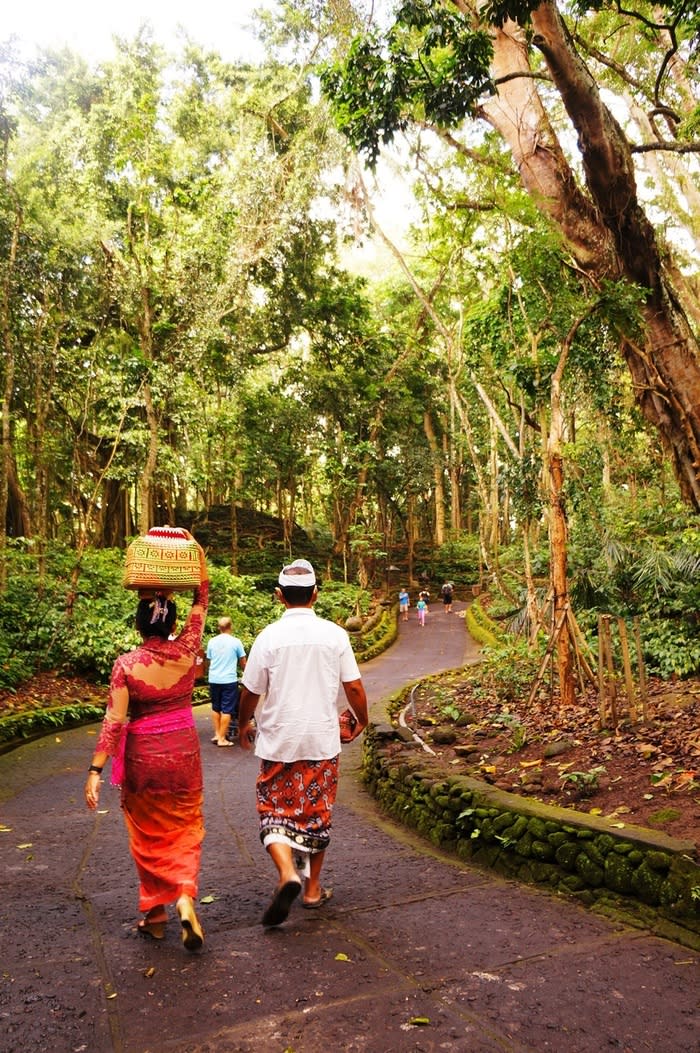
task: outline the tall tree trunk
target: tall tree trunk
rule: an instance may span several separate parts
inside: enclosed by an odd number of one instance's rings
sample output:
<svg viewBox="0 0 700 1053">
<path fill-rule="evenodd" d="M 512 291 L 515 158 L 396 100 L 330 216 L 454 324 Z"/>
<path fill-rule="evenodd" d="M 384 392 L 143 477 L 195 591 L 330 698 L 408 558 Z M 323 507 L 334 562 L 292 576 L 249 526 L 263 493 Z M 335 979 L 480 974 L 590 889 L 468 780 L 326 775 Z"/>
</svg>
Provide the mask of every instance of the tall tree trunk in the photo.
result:
<svg viewBox="0 0 700 1053">
<path fill-rule="evenodd" d="M 544 2 L 532 12 L 533 43 L 541 52 L 578 136 L 589 196 L 582 191 L 557 139 L 532 79 L 524 30 L 511 21 L 492 31 L 494 50 L 491 74 L 498 85 L 497 96 L 483 105 L 480 112 L 508 142 L 523 185 L 539 208 L 559 229 L 581 268 L 597 278 L 625 278 L 649 290 L 644 307 L 645 341 L 643 348 L 626 339 L 620 348 L 633 379 L 635 396 L 645 417 L 659 431 L 685 499 L 700 510 L 700 353 L 666 269 L 662 265 L 654 231 L 639 203 L 631 151 L 621 127 L 604 104 L 597 85 L 578 53 L 555 3 Z M 465 0 L 453 1 L 470 18 L 471 13 Z"/>
<path fill-rule="evenodd" d="M 10 307 L 11 297 L 22 219 L 21 211 L 18 205 L 16 207 L 9 254 L 3 268 L 0 308 L 0 325 L 2 329 L 2 343 L 4 355 L 4 380 L 2 398 L 2 470 L 0 476 L 0 594 L 5 592 L 7 581 L 7 517 L 8 513 L 10 477 L 13 466 L 13 456 L 11 418 L 15 370 L 15 344 L 11 326 Z"/>
<path fill-rule="evenodd" d="M 445 535 L 445 499 L 442 455 L 438 443 L 431 416 L 427 409 L 423 416 L 424 431 L 432 454 L 434 495 L 434 513 L 435 517 L 433 539 L 436 546 L 444 545 Z"/>
<path fill-rule="evenodd" d="M 409 585 L 414 581 L 414 555 L 416 528 L 415 505 L 415 495 L 409 494 L 407 503 L 407 572 Z"/>
<path fill-rule="evenodd" d="M 158 435 L 159 423 L 153 401 L 150 383 L 146 382 L 143 386 L 143 391 L 148 431 L 148 444 L 146 456 L 140 482 L 139 530 L 142 535 L 147 533 L 151 526 L 156 525 L 155 494 L 155 477 L 159 445 L 159 439 Z"/>
<path fill-rule="evenodd" d="M 239 564 L 238 560 L 239 552 L 239 542 L 237 512 L 236 497 L 236 490 L 234 486 L 232 493 L 230 503 L 230 567 L 232 575 L 238 576 L 239 572 Z"/>
<path fill-rule="evenodd" d="M 698 345 L 663 266 L 654 230 L 638 200 L 634 166 L 629 143 L 620 125 L 603 102 L 597 84 L 574 47 L 569 31 L 554 3 L 544 2 L 532 13 L 533 43 L 542 53 L 576 131 L 588 188 L 605 228 L 614 244 L 618 266 L 625 277 L 648 291 L 644 304 L 645 346 L 641 347 L 626 339 L 621 348 L 634 382 L 635 396 L 645 417 L 659 430 L 685 499 L 700 510 L 700 356 Z"/>
<path fill-rule="evenodd" d="M 547 460 L 550 482 L 550 562 L 553 599 L 553 631 L 558 631 L 556 646 L 561 705 L 568 708 L 575 703 L 576 689 L 572 649 L 575 645 L 571 638 L 567 613 L 569 602 L 567 570 L 568 566 L 568 530 L 563 493 L 564 473 L 562 452 L 564 423 L 561 401 L 561 384 L 570 349 L 583 317 L 574 323 L 567 335 L 556 369 L 552 375 L 550 402 L 551 409 L 549 435 L 547 445 Z"/>
</svg>

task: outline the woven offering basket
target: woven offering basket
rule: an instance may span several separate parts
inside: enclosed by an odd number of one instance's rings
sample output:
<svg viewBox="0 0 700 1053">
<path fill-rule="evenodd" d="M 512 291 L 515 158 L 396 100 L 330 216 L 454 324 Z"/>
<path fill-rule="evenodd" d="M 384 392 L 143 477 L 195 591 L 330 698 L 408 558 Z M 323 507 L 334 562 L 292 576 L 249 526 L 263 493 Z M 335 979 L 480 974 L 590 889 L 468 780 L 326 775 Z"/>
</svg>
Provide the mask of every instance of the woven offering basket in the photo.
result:
<svg viewBox="0 0 700 1053">
<path fill-rule="evenodd" d="M 167 591 L 190 590 L 201 583 L 201 574 L 199 548 L 195 540 L 182 528 L 165 526 L 151 528 L 147 534 L 134 540 L 127 549 L 123 583 L 126 588 L 135 590 L 154 589 Z"/>
</svg>

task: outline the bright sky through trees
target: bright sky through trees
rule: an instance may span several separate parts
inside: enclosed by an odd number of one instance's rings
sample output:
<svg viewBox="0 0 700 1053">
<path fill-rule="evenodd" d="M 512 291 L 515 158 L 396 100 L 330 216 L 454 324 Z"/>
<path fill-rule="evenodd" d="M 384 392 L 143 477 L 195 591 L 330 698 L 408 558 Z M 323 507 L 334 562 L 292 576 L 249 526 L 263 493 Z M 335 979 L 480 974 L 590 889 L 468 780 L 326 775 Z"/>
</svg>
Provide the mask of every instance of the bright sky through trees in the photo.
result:
<svg viewBox="0 0 700 1053">
<path fill-rule="evenodd" d="M 5 4 L 0 19 L 0 41 L 17 36 L 23 53 L 32 52 L 35 47 L 68 47 L 90 60 L 100 60 L 112 54 L 112 35 L 132 38 L 145 21 L 152 26 L 155 38 L 165 46 L 175 45 L 183 31 L 195 42 L 217 50 L 226 59 L 233 60 L 257 55 L 257 45 L 249 31 L 252 11 L 262 7 L 273 8 L 276 0 L 238 0 L 228 5 L 215 0 L 125 0 L 109 5 L 94 4 L 94 0 L 27 0 L 19 3 Z"/>
</svg>

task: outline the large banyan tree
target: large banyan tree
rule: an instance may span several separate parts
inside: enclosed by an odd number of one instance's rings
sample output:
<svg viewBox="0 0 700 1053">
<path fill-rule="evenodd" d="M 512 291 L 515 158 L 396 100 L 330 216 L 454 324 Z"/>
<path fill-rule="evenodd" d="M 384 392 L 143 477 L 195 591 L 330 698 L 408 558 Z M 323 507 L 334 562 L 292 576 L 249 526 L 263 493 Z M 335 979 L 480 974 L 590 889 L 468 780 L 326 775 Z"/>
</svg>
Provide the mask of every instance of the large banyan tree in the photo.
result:
<svg viewBox="0 0 700 1053">
<path fill-rule="evenodd" d="M 399 130 L 430 127 L 464 155 L 474 152 L 473 121 L 484 122 L 506 142 L 521 181 L 543 215 L 558 229 L 573 266 L 591 283 L 625 280 L 643 290 L 643 340 L 623 332 L 619 345 L 630 372 L 637 401 L 646 419 L 658 429 L 686 500 L 700 510 L 700 358 L 697 333 L 700 316 L 697 295 L 669 245 L 662 242 L 641 199 L 635 155 L 669 158 L 686 170 L 671 176 L 690 219 L 687 232 L 695 251 L 699 247 L 696 155 L 700 146 L 691 139 L 699 124 L 693 88 L 697 81 L 698 12 L 693 0 L 663 0 L 653 5 L 635 0 L 628 11 L 602 0 L 534 4 L 529 0 L 491 0 L 486 4 L 457 0 L 407 0 L 396 7 L 393 23 L 384 32 L 372 31 L 355 38 L 344 60 L 325 70 L 323 81 L 341 131 L 373 163 Z M 614 97 L 635 122 L 618 117 Z M 615 96 L 605 90 L 606 82 L 614 83 Z"/>
</svg>

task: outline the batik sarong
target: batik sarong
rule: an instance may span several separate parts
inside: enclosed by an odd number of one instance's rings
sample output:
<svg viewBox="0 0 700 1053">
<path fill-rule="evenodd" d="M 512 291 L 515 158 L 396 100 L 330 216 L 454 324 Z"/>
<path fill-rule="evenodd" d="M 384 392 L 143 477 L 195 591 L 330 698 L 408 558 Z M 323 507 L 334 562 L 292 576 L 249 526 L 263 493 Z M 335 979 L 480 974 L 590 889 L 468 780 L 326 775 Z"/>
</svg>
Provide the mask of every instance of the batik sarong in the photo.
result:
<svg viewBox="0 0 700 1053">
<path fill-rule="evenodd" d="M 264 845 L 277 842 L 289 844 L 296 852 L 312 854 L 325 850 L 330 842 L 331 819 L 338 786 L 339 756 L 330 759 L 287 762 L 262 760 L 256 786 L 257 808 L 260 819 L 260 837 Z"/>
</svg>

